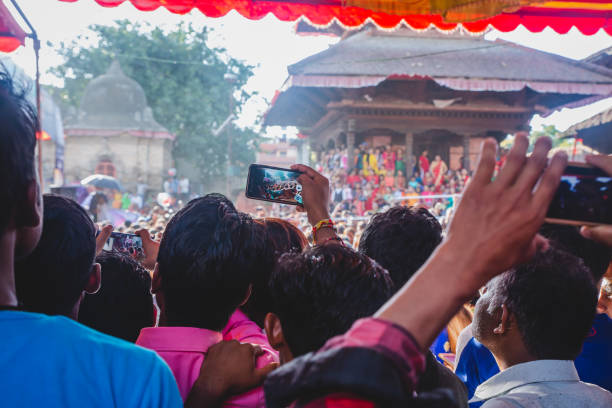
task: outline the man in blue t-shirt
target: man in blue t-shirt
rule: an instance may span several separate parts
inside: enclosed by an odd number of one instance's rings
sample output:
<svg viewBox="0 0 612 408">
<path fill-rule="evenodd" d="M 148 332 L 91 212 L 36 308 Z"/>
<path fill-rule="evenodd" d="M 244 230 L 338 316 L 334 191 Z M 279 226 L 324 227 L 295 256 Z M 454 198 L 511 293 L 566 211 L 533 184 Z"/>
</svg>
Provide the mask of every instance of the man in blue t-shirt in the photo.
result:
<svg viewBox="0 0 612 408">
<path fill-rule="evenodd" d="M 43 205 L 34 165 L 35 135 L 37 121 L 35 111 L 24 98 L 24 92 L 15 92 L 10 76 L 0 71 L 0 286 L 0 365 L 2 372 L 0 379 L 0 398 L 4 407 L 78 407 L 89 406 L 110 407 L 180 407 L 182 403 L 176 384 L 168 367 L 156 354 L 115 338 L 98 333 L 64 317 L 55 317 L 23 311 L 19 305 L 15 285 L 14 261 L 20 261 L 33 252 L 41 237 Z M 88 248 L 91 261 L 85 273 L 92 271 L 96 240 L 92 236 L 82 248 Z M 79 282 L 82 290 L 92 286 L 89 282 Z M 78 298 L 73 306 L 78 309 Z"/>
</svg>

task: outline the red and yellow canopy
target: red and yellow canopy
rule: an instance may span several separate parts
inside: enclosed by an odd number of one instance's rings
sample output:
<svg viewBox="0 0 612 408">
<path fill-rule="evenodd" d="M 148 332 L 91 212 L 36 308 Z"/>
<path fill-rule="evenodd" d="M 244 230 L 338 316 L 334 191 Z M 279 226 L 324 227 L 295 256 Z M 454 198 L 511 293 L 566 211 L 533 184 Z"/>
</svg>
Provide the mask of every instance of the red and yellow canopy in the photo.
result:
<svg viewBox="0 0 612 408">
<path fill-rule="evenodd" d="M 503 0 L 497 1 L 483 0 L 94 0 L 104 7 L 114 7 L 129 1 L 139 10 L 151 11 L 163 6 L 173 13 L 184 14 L 195 8 L 210 17 L 220 17 L 233 10 L 250 19 L 260 19 L 272 12 L 279 20 L 294 21 L 303 17 L 315 26 L 326 26 L 336 21 L 347 27 L 358 27 L 371 21 L 382 28 L 392 28 L 403 22 L 415 29 L 424 29 L 432 24 L 442 30 L 452 30 L 460 24 L 470 32 L 481 32 L 491 26 L 500 31 L 509 32 L 522 25 L 532 32 L 539 32 L 548 26 L 560 33 L 566 33 L 574 26 L 584 34 L 591 35 L 602 29 L 612 36 L 612 2 L 601 0 L 548 1 L 536 0 Z M 74 2 L 79 0 L 59 0 L 67 2 Z"/>
</svg>

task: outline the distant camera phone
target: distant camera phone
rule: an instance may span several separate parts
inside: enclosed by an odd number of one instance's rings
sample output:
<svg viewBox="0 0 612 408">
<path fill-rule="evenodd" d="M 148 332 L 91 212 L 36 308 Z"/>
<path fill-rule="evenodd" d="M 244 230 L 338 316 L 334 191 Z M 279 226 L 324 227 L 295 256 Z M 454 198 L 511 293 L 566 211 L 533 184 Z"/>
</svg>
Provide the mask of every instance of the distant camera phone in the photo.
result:
<svg viewBox="0 0 612 408">
<path fill-rule="evenodd" d="M 592 166 L 580 163 L 569 163 L 562 177 L 561 182 L 550 205 L 546 217 L 546 222 L 574 225 L 598 225 L 605 224 L 612 225 L 612 177 L 600 169 Z"/>
<path fill-rule="evenodd" d="M 135 255 L 139 258 L 144 257 L 144 253 L 143 249 L 142 240 L 140 236 L 133 234 L 129 234 L 116 232 L 112 232 L 103 249 L 107 251 L 113 251 L 125 253 L 131 255 Z"/>
<path fill-rule="evenodd" d="M 256 164 L 252 164 L 249 168 L 246 190 L 246 197 L 259 200 L 275 202 L 293 205 L 302 205 L 302 185 L 296 180 L 302 173 L 297 171 L 275 167 Z"/>
</svg>

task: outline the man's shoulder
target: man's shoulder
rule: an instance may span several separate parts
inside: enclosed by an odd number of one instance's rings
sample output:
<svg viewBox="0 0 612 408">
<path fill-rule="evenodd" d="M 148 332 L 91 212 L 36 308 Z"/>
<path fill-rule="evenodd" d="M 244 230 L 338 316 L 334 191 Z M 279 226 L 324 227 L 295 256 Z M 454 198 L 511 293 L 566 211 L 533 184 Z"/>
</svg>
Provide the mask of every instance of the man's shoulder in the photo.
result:
<svg viewBox="0 0 612 408">
<path fill-rule="evenodd" d="M 591 408 L 602 408 L 612 406 L 612 393 L 596 385 L 582 382 L 572 382 L 574 383 L 551 384 L 540 383 L 532 384 L 527 384 L 516 388 L 501 396 L 486 401 L 482 408 L 499 408 L 530 407 L 534 406 L 546 408 L 561 408 L 579 406 L 587 406 Z"/>
<path fill-rule="evenodd" d="M 56 353 L 72 353 L 76 351 L 88 351 L 101 353 L 105 356 L 118 354 L 129 361 L 137 360 L 141 361 L 152 360 L 157 360 L 155 353 L 130 343 L 124 340 L 101 333 L 64 316 L 49 316 L 36 313 L 19 312 L 0 320 L 0 326 L 4 332 L 12 332 L 13 341 L 27 337 L 30 347 L 48 347 Z M 56 347 L 59 345 L 70 347 Z"/>
</svg>

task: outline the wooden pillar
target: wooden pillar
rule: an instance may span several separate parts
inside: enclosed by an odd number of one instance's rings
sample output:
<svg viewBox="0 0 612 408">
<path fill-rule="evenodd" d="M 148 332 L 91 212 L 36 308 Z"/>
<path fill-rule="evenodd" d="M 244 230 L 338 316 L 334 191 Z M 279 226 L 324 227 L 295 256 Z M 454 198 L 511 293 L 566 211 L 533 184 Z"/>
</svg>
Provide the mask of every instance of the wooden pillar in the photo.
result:
<svg viewBox="0 0 612 408">
<path fill-rule="evenodd" d="M 355 119 L 347 119 L 347 126 L 346 133 L 348 164 L 348 170 L 350 171 L 354 166 L 355 154 L 354 156 L 355 142 Z"/>
<path fill-rule="evenodd" d="M 469 171 L 471 170 L 470 149 L 470 142 L 471 136 L 469 135 L 463 135 L 463 167 Z"/>
<path fill-rule="evenodd" d="M 405 155 L 404 159 L 406 164 L 406 172 L 405 176 L 409 179 L 413 174 L 413 168 L 415 164 L 412 159 L 414 152 L 413 145 L 414 140 L 413 133 L 409 132 L 405 134 Z"/>
</svg>

